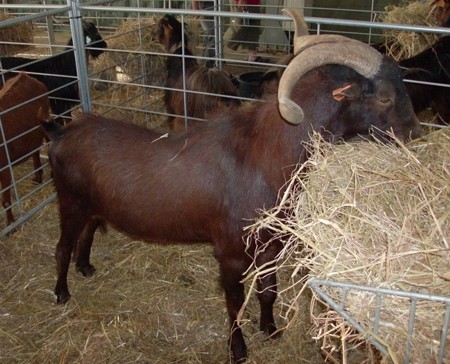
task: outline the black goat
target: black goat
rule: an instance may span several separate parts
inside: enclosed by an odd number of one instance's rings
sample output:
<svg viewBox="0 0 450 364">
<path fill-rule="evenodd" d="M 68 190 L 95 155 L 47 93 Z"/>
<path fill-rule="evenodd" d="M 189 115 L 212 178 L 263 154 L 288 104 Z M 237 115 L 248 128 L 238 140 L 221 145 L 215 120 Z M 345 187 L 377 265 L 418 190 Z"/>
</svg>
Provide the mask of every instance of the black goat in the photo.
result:
<svg viewBox="0 0 450 364">
<path fill-rule="evenodd" d="M 52 141 L 48 153 L 59 201 L 61 235 L 56 248 L 57 280 L 55 291 L 58 303 L 66 303 L 70 298 L 67 277 L 72 251 L 76 247 L 76 268 L 85 275 L 91 275 L 95 269 L 90 262 L 90 253 L 95 230 L 108 223 L 123 232 L 149 242 L 182 243 L 211 242 L 214 246 L 214 254 L 220 265 L 221 283 L 224 290 L 231 329 L 230 346 L 233 360 L 241 363 L 248 355 L 242 331 L 236 319 L 244 301 L 243 275 L 253 261 L 254 245 L 247 250 L 243 240 L 245 227 L 257 218 L 259 209 L 274 207 L 277 197 L 298 163 L 303 163 L 308 157 L 305 145 L 313 131 L 321 133 L 325 139 L 333 141 L 392 130 L 401 141 L 420 135 L 420 126 L 402 81 L 400 69 L 396 63 L 363 43 L 340 36 L 303 36 L 295 44 L 295 56 L 281 77 L 278 96 L 222 115 L 182 134 L 170 134 L 164 138 L 154 131 L 103 117 L 87 114 L 63 128 L 54 123 L 43 125 Z M 273 314 L 273 305 L 277 295 L 275 272 L 260 279 L 258 294 L 261 310 L 260 329 L 271 336 L 276 330 Z M 273 241 L 267 249 L 256 257 L 256 266 L 272 261 L 281 249 L 281 241 Z M 271 239 L 269 231 L 260 239 Z"/>
<path fill-rule="evenodd" d="M 407 91 L 410 97 L 415 113 L 418 114 L 422 111 L 430 107 L 439 117 L 440 121 L 444 124 L 450 124 L 450 36 L 443 36 L 431 47 L 412 57 L 398 62 L 400 67 L 404 69 L 403 74 Z M 257 93 L 257 97 L 265 98 L 272 94 L 277 92 L 279 80 L 284 71 L 283 67 L 289 64 L 294 57 L 293 55 L 287 55 L 278 62 L 281 67 L 273 67 L 266 71 L 262 78 L 261 86 Z M 381 52 L 386 51 L 375 45 L 371 46 Z M 431 85 L 427 83 L 434 83 L 442 85 Z M 426 82 L 424 83 L 416 83 L 413 81 Z M 414 82 L 408 82 L 409 79 Z"/>
<path fill-rule="evenodd" d="M 16 75 L 19 71 L 24 71 L 33 77 L 44 83 L 50 92 L 50 105 L 53 113 L 58 116 L 58 122 L 63 123 L 65 118 L 70 118 L 70 112 L 79 102 L 79 98 L 74 50 L 72 48 L 73 42 L 71 38 L 67 44 L 69 47 L 61 53 L 50 57 L 37 60 L 23 57 L 6 57 L 0 58 L 0 70 L 3 76 L 0 80 L 0 86 L 7 79 Z M 85 44 L 90 47 L 100 48 L 98 49 L 86 49 L 87 56 L 95 58 L 102 54 L 107 45 L 100 35 L 96 26 L 92 23 L 83 21 L 84 39 Z"/>
<path fill-rule="evenodd" d="M 411 58 L 399 61 L 399 65 L 405 69 L 404 76 L 406 80 L 406 87 L 414 108 L 416 114 L 429 107 L 439 115 L 441 121 L 445 124 L 450 124 L 450 36 L 442 36 L 434 45 Z M 448 86 L 437 86 L 407 82 L 407 80 L 444 84 Z"/>
<path fill-rule="evenodd" d="M 188 46 L 188 36 L 183 31 L 183 26 L 173 15 L 165 15 L 158 23 L 156 34 L 157 39 L 165 48 L 168 53 L 166 64 L 167 76 L 164 99 L 166 110 L 169 115 L 167 120 L 172 129 L 176 131 L 185 130 L 185 116 L 190 119 L 188 124 L 192 126 L 198 124 L 219 111 L 236 107 L 240 104 L 238 97 L 238 91 L 233 83 L 229 74 L 223 71 L 199 66 Z"/>
</svg>

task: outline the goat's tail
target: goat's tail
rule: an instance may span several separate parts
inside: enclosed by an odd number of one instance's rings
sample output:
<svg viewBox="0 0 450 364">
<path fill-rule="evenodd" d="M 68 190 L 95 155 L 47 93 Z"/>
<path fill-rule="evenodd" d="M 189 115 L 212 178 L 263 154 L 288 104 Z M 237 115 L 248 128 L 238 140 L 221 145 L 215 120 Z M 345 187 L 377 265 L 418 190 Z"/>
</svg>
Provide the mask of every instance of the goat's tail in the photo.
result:
<svg viewBox="0 0 450 364">
<path fill-rule="evenodd" d="M 63 126 L 57 122 L 53 120 L 43 119 L 39 119 L 40 123 L 43 128 L 45 133 L 48 137 L 51 140 L 55 140 L 61 138 L 63 135 Z"/>
</svg>

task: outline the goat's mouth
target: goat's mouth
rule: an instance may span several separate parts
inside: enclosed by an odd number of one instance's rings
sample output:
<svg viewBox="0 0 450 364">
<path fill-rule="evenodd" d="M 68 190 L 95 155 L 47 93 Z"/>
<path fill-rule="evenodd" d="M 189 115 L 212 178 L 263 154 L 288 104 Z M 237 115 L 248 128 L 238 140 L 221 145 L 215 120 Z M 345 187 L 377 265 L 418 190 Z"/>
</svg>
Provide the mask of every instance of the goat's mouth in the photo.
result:
<svg viewBox="0 0 450 364">
<path fill-rule="evenodd" d="M 366 141 L 377 142 L 383 144 L 402 144 L 407 143 L 413 140 L 421 137 L 421 133 L 419 133 L 412 129 L 409 133 L 401 133 L 390 130 L 386 131 L 375 128 L 371 128 L 368 132 L 355 134 L 341 138 L 346 142 L 355 142 Z"/>
</svg>

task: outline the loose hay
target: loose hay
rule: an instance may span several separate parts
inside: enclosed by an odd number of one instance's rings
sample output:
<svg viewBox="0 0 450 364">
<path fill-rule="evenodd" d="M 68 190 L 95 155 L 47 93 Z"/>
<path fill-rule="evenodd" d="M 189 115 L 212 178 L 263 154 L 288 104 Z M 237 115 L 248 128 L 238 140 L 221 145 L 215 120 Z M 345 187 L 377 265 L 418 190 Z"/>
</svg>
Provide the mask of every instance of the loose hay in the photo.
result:
<svg viewBox="0 0 450 364">
<path fill-rule="evenodd" d="M 3 28 L 0 29 L 0 56 L 11 56 L 19 52 L 30 48 L 30 44 L 6 44 L 9 43 L 33 43 L 34 30 L 33 26 L 31 22 L 22 23 Z M 12 18 L 4 13 L 0 12 L 0 21 L 4 21 Z"/>
<path fill-rule="evenodd" d="M 350 283 L 444 296 L 448 296 L 450 289 L 450 128 L 445 128 L 405 147 L 395 147 L 366 142 L 354 144 L 330 145 L 315 139 L 312 148 L 312 157 L 294 176 L 281 200 L 280 206 L 263 214 L 263 218 L 251 228 L 256 237 L 260 229 L 267 228 L 284 241 L 284 249 L 278 257 L 276 269 L 290 276 L 291 286 L 281 294 L 285 309 L 284 315 L 289 319 L 296 316 L 296 301 L 304 289 L 306 280 L 312 277 Z M 430 363 L 436 360 L 444 312 L 444 305 L 426 301 L 418 301 L 411 363 Z M 391 361 L 402 362 L 407 337 L 409 301 L 395 296 L 383 298 L 379 335 L 382 342 L 388 346 Z M 333 310 L 314 316 L 317 327 L 315 338 L 323 342 L 322 347 L 331 355 L 340 346 L 345 352 L 345 345 L 351 346 L 342 333 L 349 339 L 366 341 L 367 337 L 348 332 L 347 325 Z M 370 330 L 374 313 L 375 298 L 373 294 L 357 292 L 348 295 L 344 303 L 351 316 Z M 324 287 L 327 293 L 341 303 L 340 291 Z M 450 346 L 447 340 L 446 360 L 450 360 Z M 298 271 L 309 269 L 309 275 L 299 276 Z M 342 342 L 336 344 L 334 338 L 338 338 Z"/>
<path fill-rule="evenodd" d="M 409 58 L 419 53 L 434 44 L 439 37 L 439 34 L 429 33 L 421 33 L 386 29 L 384 31 L 385 39 L 384 44 L 389 55 L 398 61 L 404 59 Z M 389 6 L 385 7 L 386 13 L 379 14 L 380 22 L 407 25 L 418 25 L 434 27 L 438 26 L 437 22 L 432 13 L 432 8 L 429 2 L 411 2 L 402 6 Z"/>
</svg>

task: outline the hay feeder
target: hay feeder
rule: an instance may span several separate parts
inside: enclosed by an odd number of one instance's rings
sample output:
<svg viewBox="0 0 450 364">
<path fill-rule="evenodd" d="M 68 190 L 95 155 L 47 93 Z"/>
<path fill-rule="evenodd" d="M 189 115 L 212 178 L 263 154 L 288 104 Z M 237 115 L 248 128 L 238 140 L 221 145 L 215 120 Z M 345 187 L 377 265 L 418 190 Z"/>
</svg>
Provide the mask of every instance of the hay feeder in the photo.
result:
<svg viewBox="0 0 450 364">
<path fill-rule="evenodd" d="M 423 294 L 398 290 L 379 288 L 340 282 L 316 279 L 313 279 L 308 283 L 311 288 L 318 296 L 362 335 L 368 338 L 384 357 L 393 357 L 393 362 L 399 362 L 385 341 L 380 338 L 380 331 L 383 302 L 389 297 L 402 298 L 406 299 L 405 304 L 409 304 L 407 336 L 405 342 L 405 348 L 403 354 L 403 363 L 410 363 L 412 354 L 412 339 L 414 335 L 414 325 L 417 318 L 416 314 L 418 305 L 422 302 L 434 302 L 441 305 L 445 311 L 444 318 L 442 323 L 440 341 L 435 343 L 436 351 L 437 363 L 444 363 L 445 350 L 450 321 L 450 297 Z M 346 300 L 349 291 L 371 295 L 371 299 L 374 303 L 373 310 L 372 327 L 368 327 L 360 323 L 357 319 L 347 312 L 345 308 Z M 327 293 L 333 289 L 338 290 L 341 299 L 337 300 Z M 327 287 L 324 291 L 323 287 Z"/>
</svg>

